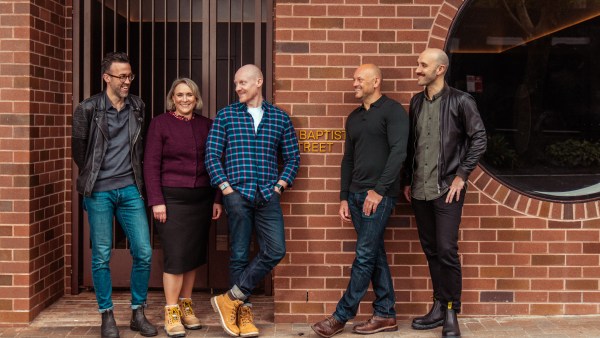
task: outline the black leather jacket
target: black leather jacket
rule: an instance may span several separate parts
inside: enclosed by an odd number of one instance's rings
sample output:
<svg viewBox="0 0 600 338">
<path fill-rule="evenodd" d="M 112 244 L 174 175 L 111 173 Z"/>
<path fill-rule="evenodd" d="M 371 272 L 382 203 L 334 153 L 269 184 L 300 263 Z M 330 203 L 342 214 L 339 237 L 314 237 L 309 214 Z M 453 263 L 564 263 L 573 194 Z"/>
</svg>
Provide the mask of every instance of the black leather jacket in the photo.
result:
<svg viewBox="0 0 600 338">
<path fill-rule="evenodd" d="M 72 153 L 73 159 L 80 171 L 77 181 L 77 191 L 85 196 L 90 196 L 107 150 L 108 124 L 106 118 L 105 95 L 103 91 L 81 102 L 74 112 L 72 126 Z M 139 97 L 132 95 L 128 95 L 131 106 L 131 115 L 129 121 L 130 148 L 132 168 L 136 185 L 142 195 L 144 186 L 142 168 L 144 143 L 143 136 L 145 129 L 144 113 L 145 105 Z"/>
<path fill-rule="evenodd" d="M 455 176 L 460 176 L 466 183 L 469 176 L 486 150 L 487 139 L 484 125 L 477 108 L 474 98 L 469 94 L 445 85 L 442 93 L 440 107 L 440 153 L 438 159 L 438 185 L 443 190 L 450 186 Z M 412 97 L 409 110 L 410 129 L 406 163 L 405 164 L 405 176 L 404 185 L 411 185 L 416 147 L 417 145 L 415 135 L 416 126 L 425 94 L 424 90 Z"/>
</svg>

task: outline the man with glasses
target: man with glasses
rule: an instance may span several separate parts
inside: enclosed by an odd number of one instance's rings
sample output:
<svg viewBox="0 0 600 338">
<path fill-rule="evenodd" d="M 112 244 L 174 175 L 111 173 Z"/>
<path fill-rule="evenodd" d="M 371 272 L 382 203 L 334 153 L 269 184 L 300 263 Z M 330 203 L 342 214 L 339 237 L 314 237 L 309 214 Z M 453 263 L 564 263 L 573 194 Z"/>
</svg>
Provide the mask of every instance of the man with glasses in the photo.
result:
<svg viewBox="0 0 600 338">
<path fill-rule="evenodd" d="M 139 97 L 129 94 L 130 87 L 134 78 L 128 56 L 124 53 L 108 53 L 101 63 L 101 73 L 107 89 L 79 103 L 73 115 L 72 138 L 72 156 L 80 171 L 77 181 L 77 191 L 83 195 L 83 206 L 88 215 L 92 248 L 92 275 L 97 302 L 102 319 L 101 337 L 119 337 L 119 333 L 113 314 L 112 285 L 109 267 L 113 236 L 113 218 L 116 217 L 128 240 L 133 261 L 131 276 L 131 302 L 132 314 L 130 328 L 144 336 L 156 336 L 158 331 L 144 316 L 150 270 L 152 249 L 150 244 L 149 229 L 145 207 L 142 195 L 143 181 L 142 168 L 143 150 L 144 112 L 145 105 Z"/>
</svg>

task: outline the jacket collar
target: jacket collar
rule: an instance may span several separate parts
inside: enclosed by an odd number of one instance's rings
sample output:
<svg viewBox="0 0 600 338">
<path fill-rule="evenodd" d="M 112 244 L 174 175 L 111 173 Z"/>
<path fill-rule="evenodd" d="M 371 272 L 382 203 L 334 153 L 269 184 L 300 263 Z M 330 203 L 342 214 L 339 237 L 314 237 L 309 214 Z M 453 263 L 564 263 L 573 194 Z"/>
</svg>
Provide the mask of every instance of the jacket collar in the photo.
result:
<svg viewBox="0 0 600 338">
<path fill-rule="evenodd" d="M 103 93 L 103 98 L 104 98 L 100 103 L 100 107 L 99 107 L 101 111 L 105 111 L 113 107 L 109 97 L 106 91 L 106 89 Z M 124 107 L 128 106 L 128 105 L 133 109 L 131 110 L 136 110 L 137 107 L 135 107 L 131 104 L 132 100 L 131 101 L 128 95 L 124 100 Z"/>
<path fill-rule="evenodd" d="M 427 96 L 427 92 L 426 88 L 423 92 L 424 98 L 428 101 L 434 101 L 438 98 L 446 95 L 449 91 L 449 87 L 447 83 L 445 82 L 444 81 L 444 85 L 441 91 L 434 95 L 432 96 L 434 97 L 430 98 Z"/>
</svg>

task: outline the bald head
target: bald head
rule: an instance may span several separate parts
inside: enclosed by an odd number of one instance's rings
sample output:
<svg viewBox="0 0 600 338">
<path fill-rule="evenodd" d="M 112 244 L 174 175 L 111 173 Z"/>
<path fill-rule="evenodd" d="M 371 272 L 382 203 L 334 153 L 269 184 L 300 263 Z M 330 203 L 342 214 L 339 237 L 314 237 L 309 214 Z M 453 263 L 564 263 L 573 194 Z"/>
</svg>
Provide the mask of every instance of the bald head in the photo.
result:
<svg viewBox="0 0 600 338">
<path fill-rule="evenodd" d="M 354 82 L 355 97 L 361 100 L 366 107 L 367 107 L 381 97 L 381 88 L 382 74 L 380 68 L 373 64 L 363 64 L 357 68 L 353 76 Z"/>
<path fill-rule="evenodd" d="M 247 104 L 250 107 L 260 107 L 262 103 L 262 95 L 263 75 L 261 71 L 257 66 L 250 64 L 241 67 L 236 73 L 234 79 L 235 88 L 239 98 L 239 102 Z"/>
<path fill-rule="evenodd" d="M 244 74 L 246 78 L 253 79 L 263 79 L 263 75 L 261 70 L 255 65 L 251 64 L 247 64 L 239 68 L 237 72 L 236 71 L 236 76 L 239 74 Z"/>
<path fill-rule="evenodd" d="M 436 48 L 428 48 L 421 53 L 418 59 L 418 66 L 416 70 L 419 85 L 427 87 L 428 93 L 432 95 L 440 91 L 444 85 L 444 76 L 448 68 L 449 60 L 447 55 L 443 50 Z"/>
<path fill-rule="evenodd" d="M 363 64 L 357 68 L 356 72 L 359 72 L 363 74 L 372 78 L 382 79 L 382 73 L 379 67 L 374 64 Z"/>
<path fill-rule="evenodd" d="M 422 56 L 427 56 L 429 60 L 431 60 L 439 65 L 443 65 L 447 67 L 449 64 L 449 59 L 447 55 L 443 50 L 436 48 L 428 48 L 421 53 Z"/>
</svg>

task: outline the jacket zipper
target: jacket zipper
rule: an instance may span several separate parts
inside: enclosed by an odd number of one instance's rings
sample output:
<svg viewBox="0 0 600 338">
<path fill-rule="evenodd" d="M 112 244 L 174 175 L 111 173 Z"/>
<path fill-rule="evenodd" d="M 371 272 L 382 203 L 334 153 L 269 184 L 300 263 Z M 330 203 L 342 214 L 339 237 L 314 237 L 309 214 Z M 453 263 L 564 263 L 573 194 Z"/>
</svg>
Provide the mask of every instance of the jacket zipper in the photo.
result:
<svg viewBox="0 0 600 338">
<path fill-rule="evenodd" d="M 141 124 L 142 118 L 136 116 L 136 117 L 138 121 L 136 133 L 130 144 L 130 159 L 135 182 L 137 187 L 137 185 L 139 181 L 136 173 L 134 169 L 134 158 L 133 158 L 135 150 L 135 144 L 139 135 L 141 131 Z M 144 200 L 144 198 L 141 192 L 142 191 L 138 191 L 142 200 Z M 141 111 L 136 107 L 133 109 L 137 112 Z"/>
<path fill-rule="evenodd" d="M 441 191 L 440 178 L 440 173 L 442 169 L 441 159 L 443 156 L 442 157 L 442 152 L 444 151 L 443 147 L 444 141 L 443 143 L 442 122 L 442 118 L 441 114 L 442 110 L 442 103 L 444 102 L 440 102 L 440 109 L 438 113 L 438 131 L 440 140 L 439 143 L 439 149 L 437 163 L 438 170 L 437 171 L 437 181 L 438 195 Z M 440 98 L 442 100 L 443 98 L 444 97 Z"/>
</svg>

